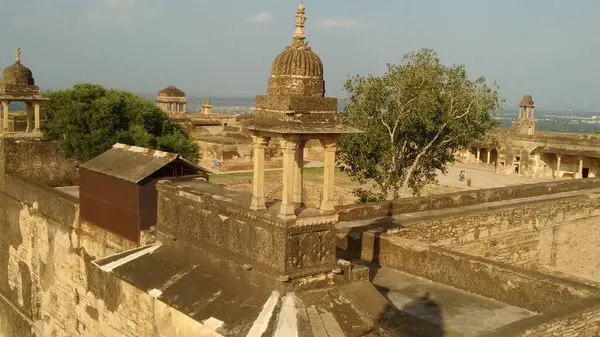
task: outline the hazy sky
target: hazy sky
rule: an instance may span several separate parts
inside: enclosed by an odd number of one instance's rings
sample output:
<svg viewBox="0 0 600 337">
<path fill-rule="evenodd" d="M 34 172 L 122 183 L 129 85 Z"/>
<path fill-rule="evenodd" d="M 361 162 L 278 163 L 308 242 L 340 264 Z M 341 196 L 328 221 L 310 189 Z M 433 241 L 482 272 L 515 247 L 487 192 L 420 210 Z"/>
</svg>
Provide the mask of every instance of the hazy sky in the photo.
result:
<svg viewBox="0 0 600 337">
<path fill-rule="evenodd" d="M 143 93 L 153 93 L 172 83 L 191 96 L 252 96 L 265 93 L 272 59 L 291 41 L 297 0 L 0 0 L 0 65 L 8 65 L 14 61 L 14 48 L 21 46 L 23 62 L 33 70 L 37 83 L 44 88 L 63 88 L 81 82 L 90 82 Z M 305 0 L 307 20 L 306 34 L 310 45 L 323 59 L 328 95 L 342 96 L 341 85 L 349 74 L 382 73 L 387 62 L 398 62 L 404 53 L 424 47 L 436 49 L 445 63 L 465 63 L 471 76 L 484 76 L 500 85 L 501 95 L 507 100 L 506 107 L 513 107 L 524 93 L 531 93 L 540 108 L 600 108 L 600 0 L 499 0 Z"/>
</svg>

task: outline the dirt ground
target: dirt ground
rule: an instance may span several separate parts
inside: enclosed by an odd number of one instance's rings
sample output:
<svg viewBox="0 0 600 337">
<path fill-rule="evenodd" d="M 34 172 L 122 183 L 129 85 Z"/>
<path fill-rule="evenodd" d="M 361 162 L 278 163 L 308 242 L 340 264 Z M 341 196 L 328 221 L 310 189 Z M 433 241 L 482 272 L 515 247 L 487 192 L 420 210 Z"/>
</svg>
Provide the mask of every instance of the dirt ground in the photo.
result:
<svg viewBox="0 0 600 337">
<path fill-rule="evenodd" d="M 456 164 L 448 168 L 448 174 L 444 175 L 439 171 L 438 178 L 439 184 L 426 186 L 422 192 L 421 196 L 456 192 L 461 190 L 491 188 L 555 180 L 552 178 L 530 178 L 518 176 L 495 174 L 493 165 L 481 164 Z M 322 193 L 323 167 L 304 167 L 304 186 L 305 204 L 311 207 L 318 207 Z M 352 191 L 357 188 L 376 190 L 371 183 L 361 185 L 354 181 L 346 174 L 337 169 L 335 173 L 335 197 L 338 205 L 356 203 L 356 198 Z M 222 185 L 228 188 L 251 193 L 252 187 L 252 171 L 217 174 L 211 176 L 211 182 Z M 280 170 L 267 170 L 265 174 L 265 196 L 268 201 L 281 199 L 282 175 Z M 459 182 L 458 177 L 461 170 L 465 170 L 467 178 L 471 178 L 471 187 L 467 186 L 466 182 Z"/>
</svg>

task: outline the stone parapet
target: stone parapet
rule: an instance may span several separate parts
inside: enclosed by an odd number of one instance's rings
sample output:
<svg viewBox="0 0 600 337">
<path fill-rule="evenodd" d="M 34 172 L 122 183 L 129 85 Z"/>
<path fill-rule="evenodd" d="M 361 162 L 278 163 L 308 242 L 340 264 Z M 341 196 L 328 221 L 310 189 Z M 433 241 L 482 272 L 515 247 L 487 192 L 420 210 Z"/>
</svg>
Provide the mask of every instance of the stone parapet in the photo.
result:
<svg viewBox="0 0 600 337">
<path fill-rule="evenodd" d="M 600 178 L 580 180 L 570 180 L 530 184 L 460 192 L 402 199 L 397 202 L 382 202 L 342 206 L 337 208 L 341 221 L 353 221 L 377 218 L 392 214 L 394 215 L 414 212 L 436 210 L 467 206 L 500 201 L 555 194 L 559 193 L 600 188 Z"/>
<path fill-rule="evenodd" d="M 573 305 L 587 298 L 598 298 L 600 294 L 600 289 L 568 280 L 558 278 L 544 274 L 460 253 L 402 238 L 369 232 L 365 232 L 363 239 L 363 259 L 368 261 L 376 258 L 380 265 L 406 272 L 460 289 L 498 300 L 502 302 L 541 313 L 545 313 L 559 310 L 565 306 Z M 376 247 L 376 251 L 370 250 L 366 247 Z"/>
<path fill-rule="evenodd" d="M 293 278 L 329 272 L 335 267 L 335 240 L 334 225 L 337 221 L 337 214 L 325 214 L 301 215 L 292 220 L 283 220 L 268 211 L 253 211 L 249 209 L 250 199 L 208 183 L 196 181 L 183 184 L 163 182 L 157 184 L 158 196 L 158 218 L 156 227 L 158 238 L 163 237 L 164 242 L 183 241 L 205 249 L 222 251 L 223 255 L 241 264 L 248 264 L 255 268 L 275 277 L 287 276 Z"/>
</svg>

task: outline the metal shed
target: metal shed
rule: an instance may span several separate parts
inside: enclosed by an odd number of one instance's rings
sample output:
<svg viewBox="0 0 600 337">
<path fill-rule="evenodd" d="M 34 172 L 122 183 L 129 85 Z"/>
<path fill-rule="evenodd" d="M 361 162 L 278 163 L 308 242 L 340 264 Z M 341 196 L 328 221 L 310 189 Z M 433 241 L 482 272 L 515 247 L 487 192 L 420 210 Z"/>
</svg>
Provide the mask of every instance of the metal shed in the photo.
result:
<svg viewBox="0 0 600 337">
<path fill-rule="evenodd" d="M 208 180 L 208 175 L 200 167 L 177 154 L 117 143 L 109 150 L 79 166 L 80 184 L 80 213 L 81 219 L 94 225 L 135 242 L 139 242 L 141 230 L 148 229 L 156 224 L 157 200 L 156 182 L 163 179 L 175 179 L 193 176 L 201 176 Z"/>
</svg>

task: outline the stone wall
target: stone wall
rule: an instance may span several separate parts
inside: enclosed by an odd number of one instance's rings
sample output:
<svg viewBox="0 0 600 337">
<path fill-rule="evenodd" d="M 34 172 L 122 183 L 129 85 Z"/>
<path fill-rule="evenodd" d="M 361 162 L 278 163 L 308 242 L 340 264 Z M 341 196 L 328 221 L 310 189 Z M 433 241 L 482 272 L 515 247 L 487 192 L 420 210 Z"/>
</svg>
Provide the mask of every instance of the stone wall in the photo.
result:
<svg viewBox="0 0 600 337">
<path fill-rule="evenodd" d="M 376 260 L 380 265 L 403 271 L 460 289 L 498 300 L 502 302 L 537 312 L 545 313 L 578 303 L 583 299 L 600 297 L 600 289 L 586 285 L 554 277 L 467 255 L 414 241 L 387 235 L 377 235 L 371 232 L 365 232 L 363 239 L 362 259 L 369 261 Z M 373 251 L 372 247 L 378 248 Z"/>
<path fill-rule="evenodd" d="M 158 216 L 156 230 L 164 242 L 175 240 L 193 245 L 201 244 L 206 250 L 217 251 L 240 264 L 250 264 L 255 269 L 277 277 L 285 275 L 294 278 L 326 271 L 330 271 L 335 261 L 334 224 L 337 217 L 333 215 L 287 221 L 279 219 L 276 214 L 249 210 L 250 202 L 243 196 L 208 183 L 196 182 L 195 188 L 179 185 L 164 181 L 157 184 L 158 196 Z"/>
<path fill-rule="evenodd" d="M 395 215 L 423 211 L 446 209 L 521 198 L 549 195 L 558 193 L 600 188 L 600 178 L 592 178 L 594 179 L 557 181 L 496 188 L 467 191 L 402 199 L 396 202 L 383 202 L 354 205 L 347 205 L 337 208 L 341 221 L 349 221 L 371 219 L 386 216 L 390 214 Z"/>
<path fill-rule="evenodd" d="M 73 186 L 78 185 L 77 161 L 66 158 L 58 148 L 57 144 L 53 142 L 34 140 L 11 140 L 7 139 L 5 142 L 6 164 L 6 171 L 15 174 L 26 177 L 32 180 L 52 187 L 63 186 Z"/>
<path fill-rule="evenodd" d="M 396 235 L 426 243 L 445 247 L 452 250 L 518 266 L 534 269 L 540 266 L 545 266 L 565 273 L 600 282 L 600 261 L 596 258 L 600 253 L 600 230 L 597 225 L 600 221 L 600 195 L 585 195 L 544 202 L 522 204 L 511 207 L 499 207 L 482 212 L 418 222 L 401 229 Z"/>
<path fill-rule="evenodd" d="M 7 175 L 5 185 L 0 191 L 0 225 L 3 229 L 3 234 L 0 238 L 0 259 L 5 268 L 0 268 L 0 336 L 145 336 L 157 333 L 162 336 L 182 336 L 185 329 L 196 332 L 197 336 L 219 336 L 197 322 L 156 300 L 148 294 L 116 278 L 113 274 L 103 272 L 92 263 L 93 259 L 134 247 L 133 244 L 95 227 L 79 224 L 79 207 L 77 199 L 50 188 L 36 184 L 19 177 Z"/>
<path fill-rule="evenodd" d="M 539 316 L 534 316 L 502 327 L 488 334 L 488 337 L 573 337 L 594 337 L 600 335 L 600 302 L 596 299 L 590 299 L 581 301 L 575 305 L 567 306 L 553 312 Z"/>
</svg>

